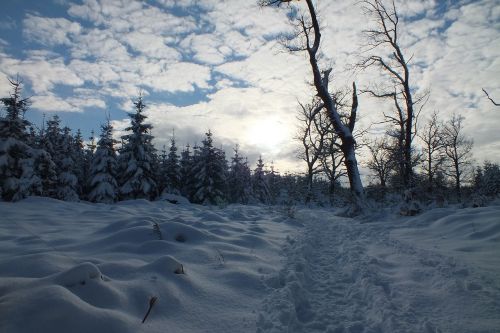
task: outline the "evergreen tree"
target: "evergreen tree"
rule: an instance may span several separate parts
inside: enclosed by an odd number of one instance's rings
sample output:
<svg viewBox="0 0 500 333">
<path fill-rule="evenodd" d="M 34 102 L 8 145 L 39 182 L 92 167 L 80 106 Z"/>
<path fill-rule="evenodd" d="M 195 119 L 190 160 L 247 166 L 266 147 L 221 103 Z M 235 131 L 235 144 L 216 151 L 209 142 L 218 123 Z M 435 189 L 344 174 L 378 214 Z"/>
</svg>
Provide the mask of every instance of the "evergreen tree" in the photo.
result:
<svg viewBox="0 0 500 333">
<path fill-rule="evenodd" d="M 120 152 L 119 161 L 119 170 L 121 178 L 120 187 L 120 194 L 122 199 L 135 199 L 139 198 L 154 199 L 157 195 L 158 188 L 155 179 L 154 170 L 154 166 L 156 162 L 155 149 L 152 143 L 153 136 L 150 133 L 153 125 L 145 123 L 147 117 L 144 113 L 145 105 L 141 95 L 134 102 L 136 113 L 128 113 L 131 120 L 131 125 L 125 129 L 132 132 L 129 135 L 122 136 L 123 146 Z"/>
<path fill-rule="evenodd" d="M 41 190 L 40 178 L 36 176 L 35 169 L 35 152 L 33 148 L 28 145 L 28 134 L 26 129 L 30 124 L 24 119 L 24 115 L 29 105 L 29 99 L 21 99 L 21 82 L 17 79 L 15 80 L 9 80 L 12 87 L 13 91 L 10 97 L 0 99 L 6 111 L 6 117 L 0 117 L 0 195 L 4 200 L 13 201 L 19 200 L 29 195 L 39 193 Z"/>
<path fill-rule="evenodd" d="M 266 181 L 264 169 L 264 164 L 261 156 L 260 155 L 257 165 L 256 169 L 254 171 L 252 183 L 253 187 L 253 192 L 257 200 L 262 203 L 266 203 L 266 204 L 270 202 L 270 197 L 269 192 L 268 185 Z"/>
<path fill-rule="evenodd" d="M 113 128 L 109 120 L 106 124 L 102 125 L 100 138 L 97 144 L 97 148 L 94 155 L 90 169 L 90 192 L 88 197 L 90 201 L 95 202 L 108 203 L 112 203 L 117 200 L 119 191 L 116 179 L 117 163 L 117 158 L 114 146 L 117 142 L 112 138 Z"/>
<path fill-rule="evenodd" d="M 478 166 L 474 178 L 474 185 L 476 192 L 488 196 L 495 196 L 500 194 L 500 168 L 499 164 L 494 163 L 487 161 L 485 161 L 482 168 Z"/>
<path fill-rule="evenodd" d="M 59 173 L 57 178 L 56 193 L 56 197 L 61 200 L 70 201 L 77 201 L 79 198 L 77 193 L 78 181 L 74 171 L 75 167 L 75 163 L 73 159 L 73 155 L 74 141 L 70 131 L 69 127 L 64 127 L 60 139 L 60 145 L 58 148 L 58 158 L 57 162 L 59 166 Z"/>
<path fill-rule="evenodd" d="M 78 200 L 77 187 L 78 181 L 73 172 L 74 164 L 72 157 L 73 140 L 69 128 L 61 129 L 61 121 L 58 115 L 55 115 L 46 122 L 46 128 L 41 135 L 41 146 L 51 157 L 53 163 L 39 161 L 44 165 L 40 166 L 43 178 L 44 195 L 63 200 L 73 201 Z"/>
<path fill-rule="evenodd" d="M 230 169 L 228 177 L 228 189 L 229 201 L 232 203 L 238 203 L 247 204 L 249 201 L 252 194 L 251 181 L 251 174 L 250 169 L 247 162 L 244 158 L 239 155 L 238 148 L 238 144 L 234 149 L 234 156 L 232 157 Z"/>
<path fill-rule="evenodd" d="M 209 130 L 206 134 L 206 138 L 202 142 L 204 145 L 195 151 L 193 169 L 194 192 L 192 198 L 191 198 L 193 202 L 205 204 L 217 204 L 225 201 L 225 192 L 227 165 L 224 152 L 220 149 L 214 148 L 213 143 L 212 134 Z"/>
<path fill-rule="evenodd" d="M 180 190 L 182 195 L 188 198 L 191 198 L 193 191 L 193 178 L 192 171 L 194 160 L 193 162 L 193 157 L 190 150 L 190 146 L 188 144 L 181 153 L 180 164 L 180 185 L 181 189 Z"/>
<path fill-rule="evenodd" d="M 266 177 L 268 188 L 270 201 L 271 204 L 276 204 L 276 201 L 279 195 L 280 189 L 280 185 L 281 177 L 279 173 L 280 172 L 275 171 L 273 163 L 271 161 L 271 164 L 270 171 L 267 172 Z"/>
<path fill-rule="evenodd" d="M 175 194 L 180 194 L 181 184 L 181 168 L 178 155 L 177 154 L 177 148 L 176 144 L 175 137 L 172 137 L 169 152 L 164 161 L 163 166 L 163 171 L 165 179 L 165 186 L 164 191 Z"/>
<path fill-rule="evenodd" d="M 71 152 L 74 163 L 74 173 L 77 178 L 78 182 L 77 192 L 80 198 L 85 198 L 86 192 L 85 193 L 87 179 L 89 179 L 88 174 L 88 170 L 86 170 L 84 142 L 80 129 L 78 129 L 73 139 Z"/>
</svg>

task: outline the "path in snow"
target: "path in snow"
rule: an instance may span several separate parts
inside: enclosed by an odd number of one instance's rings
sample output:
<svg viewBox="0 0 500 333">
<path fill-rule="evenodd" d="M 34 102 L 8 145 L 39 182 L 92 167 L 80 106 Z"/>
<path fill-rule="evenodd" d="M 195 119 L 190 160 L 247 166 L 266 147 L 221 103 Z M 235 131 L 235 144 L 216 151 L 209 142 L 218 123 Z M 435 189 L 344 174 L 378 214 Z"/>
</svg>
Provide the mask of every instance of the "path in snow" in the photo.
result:
<svg viewBox="0 0 500 333">
<path fill-rule="evenodd" d="M 284 251 L 287 255 L 285 266 L 278 274 L 267 280 L 270 293 L 266 299 L 258 321 L 258 332 L 346 332 L 353 333 L 388 332 L 499 332 L 500 322 L 500 281 L 498 270 L 485 268 L 472 260 L 463 260 L 460 252 L 449 251 L 445 254 L 430 246 L 431 241 L 420 243 L 415 235 L 419 235 L 442 220 L 431 214 L 418 218 L 412 222 L 425 221 L 412 233 L 403 227 L 411 226 L 412 220 L 389 221 L 364 223 L 334 216 L 327 212 L 303 211 L 300 218 L 304 224 L 303 233 L 295 239 L 289 239 Z M 500 206 L 488 211 L 477 224 L 484 222 L 485 231 L 481 239 L 470 237 L 463 231 L 467 241 L 474 240 L 497 253 L 493 268 L 499 266 L 500 222 L 496 221 L 500 211 Z M 450 210 L 441 214 L 455 216 L 456 212 Z M 425 244 L 430 250 L 418 245 Z"/>
</svg>

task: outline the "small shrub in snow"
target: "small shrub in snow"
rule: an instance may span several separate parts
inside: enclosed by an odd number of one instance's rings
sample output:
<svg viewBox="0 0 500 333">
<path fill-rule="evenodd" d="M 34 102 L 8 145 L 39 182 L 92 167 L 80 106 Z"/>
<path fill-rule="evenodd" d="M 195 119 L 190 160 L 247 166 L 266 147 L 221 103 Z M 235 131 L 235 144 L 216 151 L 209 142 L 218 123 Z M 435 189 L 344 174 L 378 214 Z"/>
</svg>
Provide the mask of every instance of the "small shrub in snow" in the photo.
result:
<svg viewBox="0 0 500 333">
<path fill-rule="evenodd" d="M 419 201 L 417 199 L 417 194 L 415 190 L 416 189 L 409 189 L 404 192 L 403 197 L 403 201 L 400 207 L 400 214 L 404 216 L 414 216 L 421 212 L 421 205 Z"/>
<path fill-rule="evenodd" d="M 487 206 L 488 202 L 490 201 L 487 196 L 479 194 L 473 194 L 470 199 L 470 203 L 472 207 L 476 208 L 480 207 L 484 207 Z"/>
<path fill-rule="evenodd" d="M 164 239 L 159 225 L 157 222 L 154 222 L 153 225 L 153 232 L 157 237 L 159 240 L 163 240 Z"/>
<path fill-rule="evenodd" d="M 180 266 L 173 272 L 176 274 L 185 274 L 184 268 L 182 264 L 180 264 Z"/>
<path fill-rule="evenodd" d="M 287 204 L 282 206 L 282 211 L 284 215 L 288 218 L 293 219 L 297 216 L 296 215 L 297 210 L 295 205 L 291 204 Z"/>
<path fill-rule="evenodd" d="M 184 243 L 185 241 L 186 243 L 186 237 L 182 234 L 180 233 L 176 235 L 174 239 L 178 242 Z"/>
</svg>

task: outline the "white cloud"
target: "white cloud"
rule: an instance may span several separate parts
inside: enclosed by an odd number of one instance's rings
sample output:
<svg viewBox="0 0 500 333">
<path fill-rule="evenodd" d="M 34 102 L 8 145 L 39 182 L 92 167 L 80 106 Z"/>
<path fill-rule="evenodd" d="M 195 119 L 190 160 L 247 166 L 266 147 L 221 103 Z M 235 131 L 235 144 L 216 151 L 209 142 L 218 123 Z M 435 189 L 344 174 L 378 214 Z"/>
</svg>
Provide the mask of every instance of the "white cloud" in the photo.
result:
<svg viewBox="0 0 500 333">
<path fill-rule="evenodd" d="M 225 55 L 218 48 L 222 46 L 221 43 L 222 41 L 215 36 L 210 34 L 191 34 L 183 40 L 180 45 L 182 48 L 189 49 L 194 55 L 194 59 L 200 62 L 208 64 L 214 64 L 214 65 L 222 63 L 225 59 Z M 226 48 L 226 54 L 229 52 Z"/>
<path fill-rule="evenodd" d="M 157 91 L 182 92 L 189 92 L 194 90 L 195 86 L 202 88 L 209 88 L 208 82 L 211 76 L 210 70 L 208 67 L 187 62 L 180 62 L 166 67 L 164 70 L 150 75 L 146 75 L 143 79 L 143 84 L 149 86 Z"/>
<path fill-rule="evenodd" d="M 49 46 L 62 44 L 67 45 L 71 43 L 70 37 L 80 34 L 82 28 L 79 23 L 70 21 L 64 18 L 51 18 L 43 17 L 27 14 L 26 18 L 23 21 L 23 34 L 29 39 Z"/>
<path fill-rule="evenodd" d="M 59 58 L 44 60 L 36 57 L 25 60 L 14 59 L 4 54 L 0 54 L 0 68 L 4 70 L 7 75 L 14 76 L 19 74 L 23 77 L 28 79 L 35 94 L 45 93 L 49 91 L 57 84 L 62 84 L 70 86 L 79 86 L 84 82 L 73 72 L 67 68 L 63 59 Z"/>
<path fill-rule="evenodd" d="M 36 95 L 31 97 L 32 107 L 45 112 L 83 112 L 87 108 L 98 108 L 103 109 L 107 106 L 103 100 L 97 98 L 93 98 L 86 96 L 80 98 L 78 97 L 74 97 L 65 99 L 51 93 L 43 95 Z"/>
<path fill-rule="evenodd" d="M 160 36 L 158 36 L 148 33 L 143 33 L 138 31 L 134 31 L 124 35 L 122 38 L 125 42 L 137 52 L 141 54 L 152 58 L 159 59 L 180 59 L 181 56 L 179 52 L 175 49 L 166 45 L 166 39 Z"/>
</svg>

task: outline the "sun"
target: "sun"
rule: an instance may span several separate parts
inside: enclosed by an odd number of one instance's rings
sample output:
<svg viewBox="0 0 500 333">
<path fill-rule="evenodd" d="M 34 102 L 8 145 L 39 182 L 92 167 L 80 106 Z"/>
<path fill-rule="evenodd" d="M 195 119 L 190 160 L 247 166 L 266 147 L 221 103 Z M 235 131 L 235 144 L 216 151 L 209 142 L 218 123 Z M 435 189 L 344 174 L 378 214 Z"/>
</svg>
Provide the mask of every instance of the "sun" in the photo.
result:
<svg viewBox="0 0 500 333">
<path fill-rule="evenodd" d="M 282 145 L 290 139 L 289 129 L 287 125 L 277 117 L 269 117 L 264 119 L 258 120 L 249 126 L 246 141 L 260 149 L 273 152 L 279 151 Z"/>
</svg>

